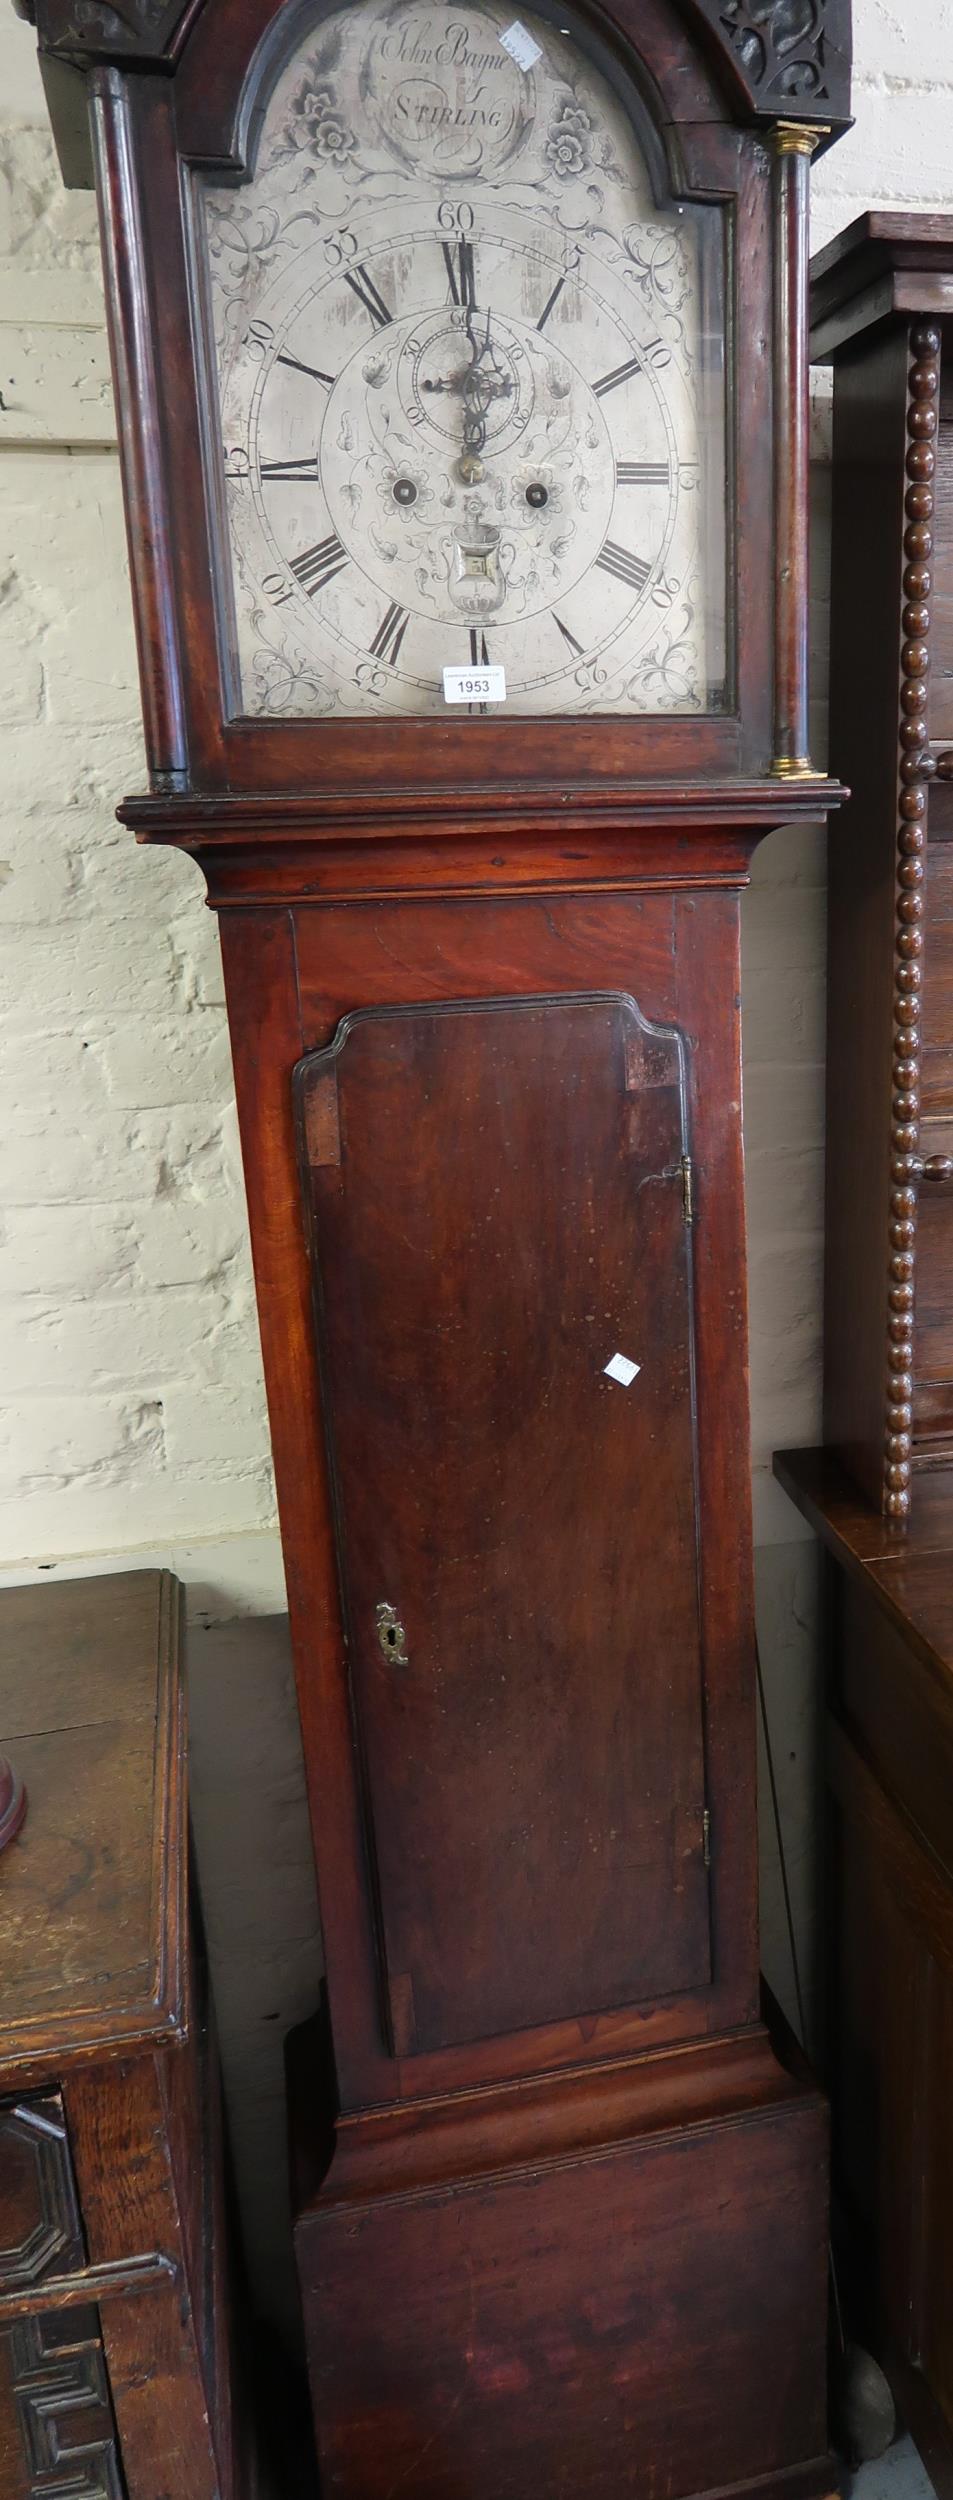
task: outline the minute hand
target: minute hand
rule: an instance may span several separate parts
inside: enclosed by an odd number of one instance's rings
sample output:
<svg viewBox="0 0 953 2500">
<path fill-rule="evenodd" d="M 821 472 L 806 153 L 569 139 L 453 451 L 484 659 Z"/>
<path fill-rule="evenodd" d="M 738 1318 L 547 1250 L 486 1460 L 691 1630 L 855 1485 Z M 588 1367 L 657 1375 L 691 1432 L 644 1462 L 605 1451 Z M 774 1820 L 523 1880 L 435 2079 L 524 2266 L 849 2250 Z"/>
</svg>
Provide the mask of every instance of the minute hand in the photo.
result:
<svg viewBox="0 0 953 2500">
<path fill-rule="evenodd" d="M 467 332 L 472 359 L 461 384 L 464 416 L 461 473 L 467 483 L 478 483 L 484 475 L 482 456 L 486 440 L 486 418 L 495 397 L 507 395 L 511 387 L 510 377 L 502 373 L 491 338 L 491 313 L 487 310 L 483 337 L 480 341 L 474 332 L 472 307 L 468 313 Z"/>
</svg>

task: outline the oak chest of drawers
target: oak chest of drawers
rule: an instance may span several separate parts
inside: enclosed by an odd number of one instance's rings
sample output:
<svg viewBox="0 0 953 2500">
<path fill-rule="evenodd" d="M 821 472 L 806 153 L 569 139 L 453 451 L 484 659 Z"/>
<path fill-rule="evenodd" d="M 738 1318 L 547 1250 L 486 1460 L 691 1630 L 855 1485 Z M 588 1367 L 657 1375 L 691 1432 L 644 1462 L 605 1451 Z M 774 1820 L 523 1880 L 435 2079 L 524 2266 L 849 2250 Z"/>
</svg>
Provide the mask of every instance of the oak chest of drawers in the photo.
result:
<svg viewBox="0 0 953 2500">
<path fill-rule="evenodd" d="M 189 1891 L 184 1704 L 179 1657 L 179 1588 L 170 1574 L 149 1572 L 0 1592 L 0 1741 L 28 1787 L 25 1828 L 0 1859 L 0 2500 L 249 2500 L 256 2489 L 249 2433 L 239 2414 L 227 2271 L 219 2088 L 197 1916 Z"/>
</svg>

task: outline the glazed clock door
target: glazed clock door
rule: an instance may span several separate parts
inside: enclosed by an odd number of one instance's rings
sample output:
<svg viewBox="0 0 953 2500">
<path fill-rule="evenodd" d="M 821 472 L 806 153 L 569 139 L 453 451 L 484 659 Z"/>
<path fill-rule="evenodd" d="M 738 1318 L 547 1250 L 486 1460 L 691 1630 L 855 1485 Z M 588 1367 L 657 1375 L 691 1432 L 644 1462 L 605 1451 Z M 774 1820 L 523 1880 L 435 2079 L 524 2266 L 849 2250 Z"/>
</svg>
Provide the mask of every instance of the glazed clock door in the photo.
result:
<svg viewBox="0 0 953 2500">
<path fill-rule="evenodd" d="M 430 2050 L 704 1986 L 710 1975 L 694 1434 L 690 1200 L 682 1042 L 617 993 L 358 1011 L 297 1072 L 300 1147 L 310 1229 L 354 1714 L 392 2043 L 399 2053 Z"/>
</svg>

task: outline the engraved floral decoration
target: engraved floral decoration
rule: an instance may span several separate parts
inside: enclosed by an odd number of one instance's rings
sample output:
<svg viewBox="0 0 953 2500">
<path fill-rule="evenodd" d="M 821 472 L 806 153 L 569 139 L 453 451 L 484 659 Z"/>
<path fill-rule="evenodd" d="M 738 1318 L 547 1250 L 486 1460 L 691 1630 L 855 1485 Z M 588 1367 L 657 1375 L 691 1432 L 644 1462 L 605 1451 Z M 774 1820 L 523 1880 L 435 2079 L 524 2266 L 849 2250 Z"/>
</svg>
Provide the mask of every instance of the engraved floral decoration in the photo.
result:
<svg viewBox="0 0 953 2500">
<path fill-rule="evenodd" d="M 589 480 L 584 473 L 574 472 L 567 482 L 547 460 L 539 447 L 545 439 L 541 432 L 535 444 L 531 435 L 527 438 L 523 462 L 508 482 L 505 493 L 509 522 L 533 526 L 535 535 L 539 536 L 539 509 L 534 510 L 527 496 L 527 485 L 538 492 L 547 523 L 558 520 L 567 512 L 565 482 L 578 500 L 580 485 L 588 494 Z"/>
<path fill-rule="evenodd" d="M 293 99 L 287 131 L 291 144 L 301 150 L 306 149 L 325 162 L 340 164 L 354 151 L 356 141 L 337 104 L 333 88 L 327 84 L 315 84 L 312 72 Z"/>
<path fill-rule="evenodd" d="M 685 343 L 684 307 L 691 299 L 690 266 L 682 237 L 668 228 L 641 221 L 625 229 L 623 242 L 628 264 L 626 274 L 646 305 L 657 314 L 667 316 L 673 341 Z"/>
<path fill-rule="evenodd" d="M 435 501 L 435 491 L 425 468 L 409 461 L 399 453 L 386 460 L 377 478 L 376 493 L 385 508 L 387 519 L 398 524 L 404 532 L 413 531 L 427 510 Z"/>
<path fill-rule="evenodd" d="M 335 708 L 336 695 L 303 665 L 280 653 L 263 646 L 255 653 L 252 674 L 253 708 L 277 715 L 299 712 L 303 709 L 324 715 Z"/>
<path fill-rule="evenodd" d="M 591 120 L 587 112 L 575 101 L 566 100 L 562 105 L 551 126 L 545 149 L 545 158 L 562 181 L 577 177 L 591 166 Z"/>
<path fill-rule="evenodd" d="M 691 596 L 686 594 L 674 603 L 669 614 L 668 629 L 642 657 L 637 669 L 626 685 L 625 692 L 630 701 L 656 709 L 660 698 L 674 711 L 702 710 L 704 698 L 699 679 L 699 659 L 696 630 L 696 610 Z"/>
<path fill-rule="evenodd" d="M 231 292 L 240 287 L 257 288 L 269 271 L 282 243 L 280 214 L 275 207 L 251 205 L 234 196 L 229 196 L 225 205 L 211 193 L 207 199 L 207 230 L 209 258 L 225 287 Z"/>
</svg>

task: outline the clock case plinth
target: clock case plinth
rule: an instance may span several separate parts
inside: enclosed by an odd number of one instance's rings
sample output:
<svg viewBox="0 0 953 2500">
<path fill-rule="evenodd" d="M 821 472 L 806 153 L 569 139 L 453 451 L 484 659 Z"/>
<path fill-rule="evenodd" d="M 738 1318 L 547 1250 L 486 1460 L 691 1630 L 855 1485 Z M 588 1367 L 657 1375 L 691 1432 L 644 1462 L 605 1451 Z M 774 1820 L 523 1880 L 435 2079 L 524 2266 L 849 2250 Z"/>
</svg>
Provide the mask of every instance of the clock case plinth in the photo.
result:
<svg viewBox="0 0 953 2500">
<path fill-rule="evenodd" d="M 214 420 L 188 276 L 182 159 L 238 169 L 277 0 L 203 0 L 180 15 L 88 13 L 40 0 L 39 31 L 64 162 L 83 179 L 70 98 L 85 89 L 97 169 L 151 789 L 120 812 L 142 840 L 184 847 L 201 865 L 220 926 L 327 1966 L 327 2019 L 292 2056 L 296 2232 L 319 2449 L 342 2500 L 505 2500 L 516 2486 L 676 2500 L 739 2488 L 816 2500 L 834 2483 L 826 2436 L 826 2111 L 811 2079 L 763 2027 L 758 1982 L 754 1684 L 739 1015 L 739 904 L 755 842 L 779 824 L 815 819 L 841 796 L 806 760 L 806 181 L 810 153 L 846 115 L 847 6 L 812 0 L 814 27 L 792 63 L 778 13 L 664 0 L 599 9 L 598 30 L 638 80 L 684 188 L 725 200 L 730 226 L 732 681 L 725 713 L 678 721 L 255 723 L 227 717 L 220 660 L 219 523 L 204 447 Z M 503 1609 L 471 1484 L 484 1486 L 498 1451 L 512 1467 L 503 1520 L 530 1557 Z M 418 1409 L 388 1407 L 389 1370 L 430 1345 L 419 1398 L 442 1399 L 427 1501 L 403 1449 Z M 641 1365 L 630 1436 L 605 1361 L 616 1351 Z M 460 1211 L 483 1189 L 489 1252 L 476 1256 Z M 635 1200 L 656 1255 L 634 1268 L 627 1240 Z M 524 1190 L 534 1216 L 509 1263 L 500 1252 Z M 450 1397 L 447 1347 L 460 1359 L 465 1447 Z M 586 1223 L 603 1298 L 582 1294 Z M 494 1277 L 507 1327 L 487 1335 Z M 440 1691 L 418 1669 L 438 1646 Z M 460 1123 L 469 1084 L 481 1117 Z"/>
</svg>

